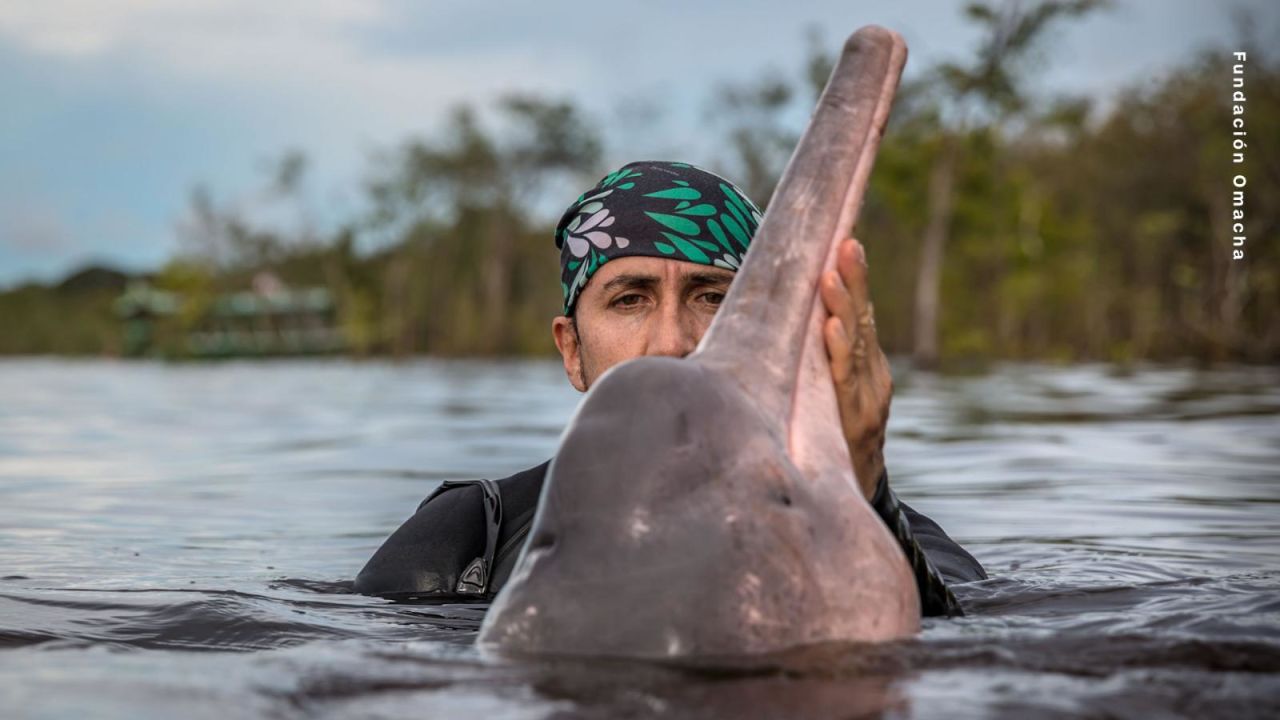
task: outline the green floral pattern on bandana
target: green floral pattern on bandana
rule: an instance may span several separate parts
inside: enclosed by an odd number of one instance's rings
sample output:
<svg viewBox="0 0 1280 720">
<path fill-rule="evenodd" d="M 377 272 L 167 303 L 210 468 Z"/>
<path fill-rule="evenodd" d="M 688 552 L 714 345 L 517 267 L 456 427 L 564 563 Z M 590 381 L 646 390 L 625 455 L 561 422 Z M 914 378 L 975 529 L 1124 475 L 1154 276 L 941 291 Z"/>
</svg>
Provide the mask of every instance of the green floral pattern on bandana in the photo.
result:
<svg viewBox="0 0 1280 720">
<path fill-rule="evenodd" d="M 667 258 L 737 270 L 762 217 L 756 205 L 733 184 L 714 174 L 685 163 L 652 161 L 630 163 L 603 178 L 595 187 L 580 196 L 564 213 L 556 229 L 556 243 L 561 251 L 561 284 L 564 296 L 564 314 L 571 315 L 578 296 L 597 269 L 611 258 L 633 255 Z"/>
</svg>

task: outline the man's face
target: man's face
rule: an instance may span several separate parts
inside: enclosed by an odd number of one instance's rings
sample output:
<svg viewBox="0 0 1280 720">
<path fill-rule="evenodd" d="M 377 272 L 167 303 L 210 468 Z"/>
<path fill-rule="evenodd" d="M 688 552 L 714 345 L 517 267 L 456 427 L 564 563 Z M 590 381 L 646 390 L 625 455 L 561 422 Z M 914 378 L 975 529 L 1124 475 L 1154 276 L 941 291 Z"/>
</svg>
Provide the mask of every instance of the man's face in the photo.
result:
<svg viewBox="0 0 1280 720">
<path fill-rule="evenodd" d="M 602 374 L 614 365 L 640 356 L 662 356 L 683 357 L 693 350 L 710 324 L 734 276 L 733 271 L 677 260 L 636 256 L 612 259 L 597 270 L 578 297 L 575 310 L 576 328 L 571 318 L 560 316 L 553 321 L 553 334 L 570 381 L 580 391 L 585 391 Z"/>
</svg>

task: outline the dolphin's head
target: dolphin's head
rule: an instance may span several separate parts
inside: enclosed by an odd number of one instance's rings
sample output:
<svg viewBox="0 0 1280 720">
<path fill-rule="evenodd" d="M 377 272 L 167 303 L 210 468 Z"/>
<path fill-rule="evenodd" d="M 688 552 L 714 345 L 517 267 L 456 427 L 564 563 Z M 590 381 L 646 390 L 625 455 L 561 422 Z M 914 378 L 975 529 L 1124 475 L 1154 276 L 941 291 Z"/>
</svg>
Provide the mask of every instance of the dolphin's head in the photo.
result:
<svg viewBox="0 0 1280 720">
<path fill-rule="evenodd" d="M 513 651 L 661 656 L 757 650 L 755 636 L 767 639 L 769 623 L 795 606 L 798 595 L 814 592 L 810 565 L 800 554 L 818 528 L 809 516 L 817 499 L 804 492 L 803 477 L 785 455 L 784 440 L 725 374 L 710 371 L 697 361 L 654 357 L 628 361 L 602 376 L 567 431 L 549 473 L 530 540 L 506 589 L 490 611 L 481 640 Z"/>
</svg>

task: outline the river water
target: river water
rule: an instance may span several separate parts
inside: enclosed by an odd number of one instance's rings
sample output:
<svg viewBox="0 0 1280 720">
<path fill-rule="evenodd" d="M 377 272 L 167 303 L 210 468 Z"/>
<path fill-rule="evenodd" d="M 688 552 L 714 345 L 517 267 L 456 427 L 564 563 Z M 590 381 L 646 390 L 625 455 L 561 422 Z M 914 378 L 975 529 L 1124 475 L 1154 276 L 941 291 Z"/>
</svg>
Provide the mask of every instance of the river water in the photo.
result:
<svg viewBox="0 0 1280 720">
<path fill-rule="evenodd" d="M 551 362 L 239 363 L 207 365 L 27 360 L 0 362 L 0 716 L 7 718 L 224 718 L 863 717 L 1280 717 L 1280 369 L 1152 367 L 1121 375 L 1103 366 L 1008 365 L 968 379 L 899 372 L 886 458 L 898 494 L 942 525 L 989 569 L 991 580 L 955 587 L 968 617 L 926 621 L 918 639 L 884 646 L 811 648 L 731 667 L 670 667 L 628 662 L 523 662 L 481 655 L 472 645 L 484 607 L 398 605 L 350 594 L 350 580 L 380 543 L 442 479 L 505 476 L 549 458 L 579 398 Z"/>
</svg>

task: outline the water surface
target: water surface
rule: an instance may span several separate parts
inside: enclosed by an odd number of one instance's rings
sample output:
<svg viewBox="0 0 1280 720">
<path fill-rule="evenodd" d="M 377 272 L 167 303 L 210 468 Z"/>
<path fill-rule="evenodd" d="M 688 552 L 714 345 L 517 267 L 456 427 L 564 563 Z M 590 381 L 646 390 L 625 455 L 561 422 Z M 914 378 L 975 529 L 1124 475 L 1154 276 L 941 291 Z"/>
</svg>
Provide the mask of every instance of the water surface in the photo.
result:
<svg viewBox="0 0 1280 720">
<path fill-rule="evenodd" d="M 1280 717 L 1280 369 L 1155 368 L 1119 375 L 1104 367 L 1004 366 L 983 377 L 957 379 L 899 372 L 886 458 L 898 494 L 936 520 L 986 565 L 992 579 L 955 588 L 970 614 L 961 620 L 928 620 L 919 639 L 878 647 L 818 647 L 735 666 L 674 668 L 628 662 L 518 662 L 482 656 L 472 645 L 483 607 L 398 605 L 350 594 L 350 580 L 383 539 L 445 478 L 503 477 L 547 459 L 579 398 L 551 362 L 245 363 L 202 365 L 28 360 L 0 362 L 0 715 L 19 718 L 260 717 L 855 717 Z"/>
</svg>

